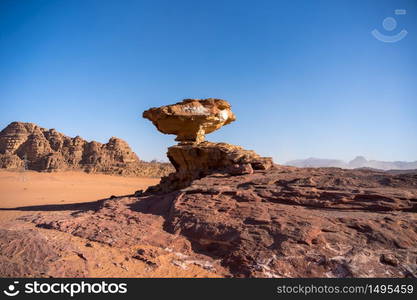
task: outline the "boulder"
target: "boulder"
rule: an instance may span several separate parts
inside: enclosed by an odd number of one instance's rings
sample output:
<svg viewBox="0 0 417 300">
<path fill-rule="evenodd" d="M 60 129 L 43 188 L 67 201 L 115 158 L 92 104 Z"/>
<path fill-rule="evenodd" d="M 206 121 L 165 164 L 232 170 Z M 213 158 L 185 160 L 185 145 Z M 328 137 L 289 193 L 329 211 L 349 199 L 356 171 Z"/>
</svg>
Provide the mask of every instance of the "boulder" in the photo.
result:
<svg viewBox="0 0 417 300">
<path fill-rule="evenodd" d="M 201 142 L 205 140 L 205 135 L 214 131 L 236 120 L 236 118 L 232 111 L 229 103 L 221 99 L 209 98 L 207 99 L 186 99 L 181 102 L 171 105 L 164 106 L 156 108 L 151 108 L 143 113 L 143 117 L 149 119 L 157 128 L 161 132 L 165 134 L 172 134 L 177 135 L 176 141 L 183 143 L 188 143 Z"/>
</svg>

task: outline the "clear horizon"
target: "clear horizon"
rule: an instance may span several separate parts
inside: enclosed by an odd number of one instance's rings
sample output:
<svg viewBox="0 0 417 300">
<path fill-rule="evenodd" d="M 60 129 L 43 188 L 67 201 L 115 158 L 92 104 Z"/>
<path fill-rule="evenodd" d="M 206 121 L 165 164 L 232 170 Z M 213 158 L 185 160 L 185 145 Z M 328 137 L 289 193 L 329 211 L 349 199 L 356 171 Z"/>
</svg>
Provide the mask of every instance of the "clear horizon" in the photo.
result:
<svg viewBox="0 0 417 300">
<path fill-rule="evenodd" d="M 45 128 L 54 128 L 66 135 L 105 143 L 112 135 L 126 140 L 142 160 L 167 160 L 165 154 L 168 147 L 176 143 L 172 135 L 162 135 L 149 121 L 142 118 L 142 112 L 148 108 L 175 103 L 185 98 L 221 98 L 229 101 L 237 117 L 236 121 L 207 136 L 208 140 L 237 144 L 280 162 L 315 157 L 349 161 L 359 155 L 369 160 L 394 161 L 417 161 L 417 1 L 401 1 L 202 1 L 56 1 L 44 0 L 16 1 L 2 0 L 0 4 L 0 94 L 1 103 L 0 124 L 1 130 L 12 121 L 31 122 Z M 375 29 L 391 37 L 404 29 L 409 33 L 401 41 L 391 43 L 380 41 L 370 33 Z M 387 23 L 381 23 L 389 17 L 394 18 L 398 25 L 390 32 Z M 407 14 L 395 15 L 395 9 L 405 9 Z"/>
</svg>

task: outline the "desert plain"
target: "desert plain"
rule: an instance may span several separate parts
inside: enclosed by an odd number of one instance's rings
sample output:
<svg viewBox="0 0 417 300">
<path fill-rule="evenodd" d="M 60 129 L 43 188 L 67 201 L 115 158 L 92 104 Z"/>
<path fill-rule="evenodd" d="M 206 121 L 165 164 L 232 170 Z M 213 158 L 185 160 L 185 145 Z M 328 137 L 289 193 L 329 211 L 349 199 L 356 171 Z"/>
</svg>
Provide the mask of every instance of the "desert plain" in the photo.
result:
<svg viewBox="0 0 417 300">
<path fill-rule="evenodd" d="M 62 232 L 39 228 L 28 223 L 16 221 L 28 214 L 52 215 L 63 211 L 67 214 L 71 214 L 83 207 L 82 204 L 86 204 L 114 196 L 122 196 L 131 195 L 139 189 L 144 189 L 159 182 L 159 178 L 131 177 L 102 174 L 89 174 L 79 171 L 56 172 L 52 173 L 29 171 L 18 171 L 0 170 L 0 229 L 24 230 L 26 232 L 40 232 L 46 239 L 51 240 L 56 244 L 64 245 L 69 251 L 64 251 L 60 260 L 67 265 L 72 265 L 73 272 L 60 273 L 61 276 L 86 276 L 87 274 L 76 270 L 88 270 L 88 277 L 220 277 L 194 264 L 183 265 L 175 260 L 177 255 L 168 251 L 164 255 L 158 256 L 158 269 L 154 268 L 150 262 L 145 262 L 139 259 L 126 260 L 127 257 L 133 253 L 145 251 L 157 254 L 160 249 L 144 245 L 137 245 L 132 247 L 116 248 L 91 241 Z M 37 251 L 42 250 L 36 242 L 28 248 L 26 246 L 23 252 L 27 251 L 29 255 L 36 255 Z M 10 261 L 22 262 L 21 256 L 17 255 Z M 42 276 L 46 274 L 28 273 L 28 277 L 37 274 Z M 4 249 L 4 243 L 0 249 Z"/>
</svg>

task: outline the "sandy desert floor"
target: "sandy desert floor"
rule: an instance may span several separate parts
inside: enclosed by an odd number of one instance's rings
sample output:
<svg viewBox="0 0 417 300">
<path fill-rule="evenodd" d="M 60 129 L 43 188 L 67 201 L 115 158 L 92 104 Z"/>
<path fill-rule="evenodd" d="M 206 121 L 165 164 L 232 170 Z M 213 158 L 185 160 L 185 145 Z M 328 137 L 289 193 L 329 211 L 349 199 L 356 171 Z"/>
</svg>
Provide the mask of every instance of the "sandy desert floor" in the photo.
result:
<svg viewBox="0 0 417 300">
<path fill-rule="evenodd" d="M 62 258 L 63 262 L 71 264 L 76 268 L 80 266 L 89 271 L 87 277 L 218 277 L 218 274 L 211 274 L 205 270 L 196 266 L 191 266 L 186 269 L 172 264 L 176 258 L 175 253 L 159 256 L 159 268 L 151 268 L 145 263 L 141 261 L 127 258 L 133 255 L 139 249 L 153 248 L 146 245 L 137 245 L 131 248 L 115 248 L 99 243 L 89 241 L 63 232 L 35 227 L 33 224 L 19 220 L 29 214 L 37 214 L 41 216 L 52 215 L 63 211 L 69 214 L 77 210 L 67 204 L 91 202 L 107 198 L 113 195 L 117 196 L 130 195 L 137 191 L 158 183 L 160 178 L 146 178 L 114 176 L 101 174 L 89 174 L 82 172 L 41 173 L 33 171 L 15 172 L 1 170 L 0 175 L 0 230 L 35 230 L 48 239 L 57 243 L 69 245 L 70 249 L 75 249 L 73 254 L 65 254 Z M 158 251 L 161 249 L 149 249 L 153 251 Z M 57 208 L 52 210 L 50 206 Z M 79 277 L 85 277 L 81 273 Z M 85 255 L 90 259 L 85 259 Z"/>
<path fill-rule="evenodd" d="M 23 208 L 27 211 L 36 210 L 35 206 L 50 205 L 59 205 L 75 203 L 89 202 L 107 198 L 113 195 L 118 196 L 133 194 L 136 191 L 158 183 L 159 178 L 149 178 L 127 177 L 99 174 L 88 174 L 84 172 L 78 172 L 74 171 L 54 173 L 44 173 L 33 171 L 14 171 L 0 170 L 0 209 Z M 14 210 L 0 210 L 0 224 L 17 217 L 24 214 L 26 211 Z"/>
<path fill-rule="evenodd" d="M 154 178 L 149 178 L 127 177 L 98 174 L 89 174 L 82 172 L 43 173 L 32 171 L 18 172 L 4 171 L 0 171 L 0 208 L 10 208 L 26 206 L 53 204 L 64 204 L 86 202 L 107 198 L 113 195 L 118 196 L 132 194 L 136 191 L 158 183 L 160 179 Z"/>
</svg>

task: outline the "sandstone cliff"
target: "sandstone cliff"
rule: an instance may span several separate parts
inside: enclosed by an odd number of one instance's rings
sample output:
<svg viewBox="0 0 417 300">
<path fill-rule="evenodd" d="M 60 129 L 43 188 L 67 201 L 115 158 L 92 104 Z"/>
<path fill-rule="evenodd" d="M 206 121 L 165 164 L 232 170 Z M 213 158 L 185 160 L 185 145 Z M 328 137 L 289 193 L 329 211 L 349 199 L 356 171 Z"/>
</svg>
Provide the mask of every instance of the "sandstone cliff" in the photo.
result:
<svg viewBox="0 0 417 300">
<path fill-rule="evenodd" d="M 112 174 L 146 176 L 153 176 L 157 177 L 169 174 L 174 169 L 168 164 L 162 164 L 141 162 L 138 157 L 130 148 L 126 142 L 118 138 L 113 137 L 105 144 L 100 143 L 95 141 L 89 142 L 78 136 L 74 138 L 69 137 L 53 129 L 46 129 L 32 123 L 13 122 L 0 132 L 0 168 L 13 169 L 27 169 L 39 171 L 46 171 L 81 170 L 94 173 L 98 172 Z"/>
</svg>

